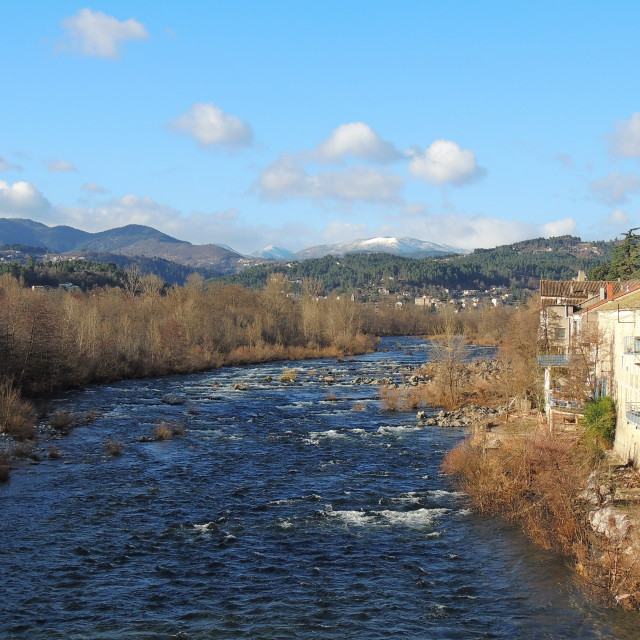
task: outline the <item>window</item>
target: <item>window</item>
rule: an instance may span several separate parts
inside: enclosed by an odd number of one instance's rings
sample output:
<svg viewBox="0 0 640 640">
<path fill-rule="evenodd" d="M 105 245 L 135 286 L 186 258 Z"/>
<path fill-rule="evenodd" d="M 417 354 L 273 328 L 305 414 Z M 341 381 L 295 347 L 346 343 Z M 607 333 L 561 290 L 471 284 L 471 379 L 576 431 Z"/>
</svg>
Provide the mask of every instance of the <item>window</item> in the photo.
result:
<svg viewBox="0 0 640 640">
<path fill-rule="evenodd" d="M 626 336 L 624 340 L 624 352 L 629 354 L 632 353 L 640 353 L 640 336 Z"/>
<path fill-rule="evenodd" d="M 566 336 L 566 329 L 564 328 L 556 328 L 555 331 L 555 340 L 565 340 Z"/>
</svg>

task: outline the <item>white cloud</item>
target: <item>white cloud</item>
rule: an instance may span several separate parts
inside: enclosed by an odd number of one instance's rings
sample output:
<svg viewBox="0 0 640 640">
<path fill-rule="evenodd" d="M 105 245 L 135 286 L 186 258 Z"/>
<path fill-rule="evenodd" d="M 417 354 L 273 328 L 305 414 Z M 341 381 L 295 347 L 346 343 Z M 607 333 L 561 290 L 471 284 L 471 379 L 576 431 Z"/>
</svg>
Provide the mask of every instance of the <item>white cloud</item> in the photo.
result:
<svg viewBox="0 0 640 640">
<path fill-rule="evenodd" d="M 46 212 L 52 207 L 48 201 L 37 188 L 35 184 L 24 181 L 21 181 L 10 184 L 4 181 L 0 180 L 0 213 L 7 215 L 22 215 L 27 214 L 31 215 Z"/>
<path fill-rule="evenodd" d="M 630 157 L 640 157 L 640 112 L 634 112 L 629 120 L 619 120 L 614 126 L 614 131 L 609 137 L 610 150 L 615 156 Z"/>
<path fill-rule="evenodd" d="M 65 172 L 76 172 L 77 170 L 72 162 L 57 160 L 53 160 L 47 163 L 47 169 L 50 173 Z"/>
<path fill-rule="evenodd" d="M 148 196 L 139 197 L 131 193 L 120 198 L 114 199 L 98 206 L 78 207 L 61 207 L 57 210 L 65 223 L 89 231 L 98 231 L 131 224 L 147 225 L 163 229 L 172 228 L 179 229 L 180 212 L 166 205 L 158 203 Z"/>
<path fill-rule="evenodd" d="M 360 122 L 355 122 L 341 125 L 332 132 L 328 139 L 319 145 L 317 149 L 317 158 L 322 162 L 331 162 L 340 161 L 347 156 L 373 162 L 389 162 L 403 157 L 392 143 L 385 141 L 367 124 Z"/>
<path fill-rule="evenodd" d="M 640 178 L 638 175 L 631 173 L 626 174 L 614 171 L 603 178 L 592 182 L 590 186 L 593 194 L 596 199 L 601 202 L 608 205 L 613 206 L 627 202 L 630 194 L 637 193 L 640 189 Z"/>
<path fill-rule="evenodd" d="M 631 226 L 630 219 L 628 214 L 625 210 L 621 209 L 616 209 L 611 212 L 609 216 L 603 220 L 604 224 L 611 227 L 622 227 L 627 228 Z"/>
<path fill-rule="evenodd" d="M 127 41 L 144 40 L 150 37 L 144 25 L 132 18 L 124 21 L 120 21 L 102 12 L 85 8 L 79 10 L 76 15 L 64 19 L 61 24 L 67 31 L 65 46 L 86 56 L 110 59 L 117 59 L 120 53 L 119 48 L 121 44 Z"/>
<path fill-rule="evenodd" d="M 468 183 L 484 175 L 485 171 L 477 165 L 475 153 L 469 149 L 462 149 L 456 142 L 440 139 L 433 142 L 427 150 L 415 150 L 409 151 L 412 156 L 409 166 L 409 171 L 415 176 L 435 185 L 443 185 L 447 184 L 460 185 Z"/>
<path fill-rule="evenodd" d="M 360 166 L 346 168 L 341 171 L 327 171 L 314 174 L 310 174 L 297 164 L 291 156 L 282 156 L 262 171 L 256 186 L 262 198 L 268 200 L 284 200 L 290 198 L 307 198 L 317 200 L 333 200 L 343 202 L 363 201 L 371 203 L 378 202 L 400 202 L 399 192 L 403 185 L 402 177 Z"/>
<path fill-rule="evenodd" d="M 84 183 L 81 188 L 83 190 L 93 194 L 102 195 L 109 193 L 108 190 L 95 183 Z"/>
<path fill-rule="evenodd" d="M 577 223 L 575 219 L 569 217 L 543 224 L 540 228 L 541 235 L 545 237 L 550 237 L 568 235 L 574 233 L 577 227 Z"/>
<path fill-rule="evenodd" d="M 173 130 L 185 133 L 193 138 L 203 146 L 223 146 L 231 148 L 250 145 L 253 140 L 253 131 L 251 125 L 241 120 L 234 115 L 225 113 L 218 107 L 211 103 L 194 103 L 189 110 L 175 119 L 169 122 L 168 127 Z"/>
<path fill-rule="evenodd" d="M 0 156 L 0 171 L 4 172 L 5 171 L 21 171 L 23 168 L 19 165 L 7 162 L 5 158 Z"/>
</svg>

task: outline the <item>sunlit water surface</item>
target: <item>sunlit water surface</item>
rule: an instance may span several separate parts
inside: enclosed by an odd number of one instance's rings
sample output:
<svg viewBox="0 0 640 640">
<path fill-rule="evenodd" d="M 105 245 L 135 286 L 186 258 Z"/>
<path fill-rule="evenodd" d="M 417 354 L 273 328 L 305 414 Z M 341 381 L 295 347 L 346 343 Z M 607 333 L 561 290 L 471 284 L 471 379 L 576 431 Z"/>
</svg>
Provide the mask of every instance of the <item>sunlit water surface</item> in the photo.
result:
<svg viewBox="0 0 640 640">
<path fill-rule="evenodd" d="M 392 339 L 381 344 L 387 350 L 341 362 L 330 360 L 271 364 L 219 370 L 196 375 L 122 382 L 57 397 L 52 407 L 95 412 L 97 419 L 61 439 L 44 442 L 43 449 L 57 446 L 64 456 L 14 470 L 10 483 L 0 486 L 0 638 L 391 638 L 459 639 L 492 638 L 638 638 L 636 615 L 601 610 L 577 591 L 561 557 L 534 548 L 515 529 L 472 515 L 465 500 L 438 471 L 444 455 L 464 435 L 461 430 L 422 426 L 413 412 L 383 411 L 375 385 L 352 384 L 355 378 L 393 376 L 400 370 L 413 369 L 428 358 L 428 344 L 414 339 Z M 188 433 L 163 442 L 140 442 L 163 420 L 183 424 Z M 103 443 L 111 437 L 123 441 L 122 456 L 109 457 Z M 166 393 L 184 393 L 188 402 L 177 407 L 160 402 Z M 299 371 L 294 385 L 284 385 L 279 378 L 288 367 Z"/>
</svg>

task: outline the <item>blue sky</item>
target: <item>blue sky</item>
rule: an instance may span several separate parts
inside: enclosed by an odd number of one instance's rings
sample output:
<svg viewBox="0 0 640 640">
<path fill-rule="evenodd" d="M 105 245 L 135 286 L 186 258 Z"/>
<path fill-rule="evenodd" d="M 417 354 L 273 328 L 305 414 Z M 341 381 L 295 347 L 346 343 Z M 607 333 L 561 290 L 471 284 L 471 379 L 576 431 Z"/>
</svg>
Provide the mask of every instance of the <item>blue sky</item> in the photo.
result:
<svg viewBox="0 0 640 640">
<path fill-rule="evenodd" d="M 294 251 L 311 245 L 378 236 L 408 236 L 464 248 L 488 247 L 532 237 L 571 233 L 587 239 L 609 239 L 640 223 L 640 3 L 630 1 L 588 2 L 440 1 L 400 2 L 186 1 L 179 4 L 132 0 L 91 5 L 25 0 L 4 5 L 0 28 L 0 53 L 4 62 L 0 106 L 0 216 L 30 218 L 49 225 L 66 224 L 93 232 L 133 223 L 146 224 L 189 242 L 226 244 L 245 254 L 274 244 Z"/>
</svg>

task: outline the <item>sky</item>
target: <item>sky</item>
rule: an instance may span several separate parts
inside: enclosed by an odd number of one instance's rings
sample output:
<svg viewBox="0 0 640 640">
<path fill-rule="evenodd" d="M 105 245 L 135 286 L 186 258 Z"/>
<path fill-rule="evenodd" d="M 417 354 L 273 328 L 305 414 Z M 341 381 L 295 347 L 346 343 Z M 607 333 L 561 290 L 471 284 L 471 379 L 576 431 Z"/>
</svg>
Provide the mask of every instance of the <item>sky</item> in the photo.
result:
<svg viewBox="0 0 640 640">
<path fill-rule="evenodd" d="M 386 1 L 188 0 L 166 3 L 145 0 L 103 1 L 90 6 L 66 1 L 23 0 L 4 4 L 0 24 L 0 56 L 4 63 L 0 88 L 0 217 L 29 218 L 51 226 L 63 224 L 94 232 L 134 223 L 148 225 L 193 244 L 220 243 L 247 255 L 272 244 L 293 251 L 316 245 L 373 237 L 410 237 L 465 249 L 486 248 L 534 237 L 573 234 L 587 240 L 611 239 L 640 224 L 640 8 L 636 0 L 582 1 L 456 0 Z"/>
</svg>

